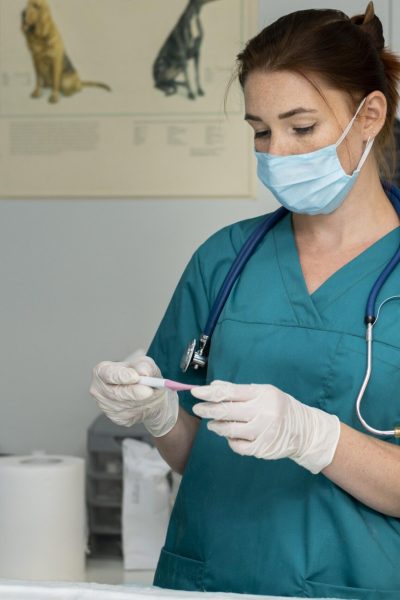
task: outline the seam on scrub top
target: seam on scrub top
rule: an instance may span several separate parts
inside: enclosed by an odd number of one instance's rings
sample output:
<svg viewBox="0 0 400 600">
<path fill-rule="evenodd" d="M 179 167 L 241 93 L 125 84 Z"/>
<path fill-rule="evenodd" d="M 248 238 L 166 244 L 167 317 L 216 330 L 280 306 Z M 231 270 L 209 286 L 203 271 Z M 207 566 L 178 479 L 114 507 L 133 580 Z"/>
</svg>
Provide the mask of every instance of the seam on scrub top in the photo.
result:
<svg viewBox="0 0 400 600">
<path fill-rule="evenodd" d="M 285 278 L 284 278 L 280 263 L 278 250 L 277 248 L 275 232 L 275 228 L 273 228 L 272 231 L 272 235 L 275 253 L 276 258 L 276 262 L 278 266 L 278 268 L 285 293 L 289 304 L 292 310 L 294 318 L 298 321 L 298 317 L 294 308 L 291 301 L 290 296 L 286 287 Z"/>
<path fill-rule="evenodd" d="M 397 370 L 400 370 L 400 367 L 398 363 L 390 362 L 387 360 L 378 356 L 374 355 L 373 359 L 385 364 Z M 359 356 L 361 356 L 365 357 L 365 350 L 364 352 L 360 350 L 353 348 L 351 348 L 348 344 L 347 346 L 344 340 L 343 345 L 343 349 L 356 354 Z M 374 342 L 376 342 L 384 346 L 385 346 L 385 343 L 378 340 L 374 339 Z M 398 351 L 400 351 L 400 348 L 395 347 L 388 345 L 391 349 L 393 348 Z"/>
<path fill-rule="evenodd" d="M 326 411 L 327 408 L 327 403 L 328 396 L 327 391 L 331 388 L 332 384 L 332 380 L 334 379 L 334 369 L 333 365 L 335 364 L 335 359 L 337 355 L 338 349 L 343 339 L 344 335 L 343 333 L 339 335 L 337 343 L 335 347 L 332 360 L 329 360 L 328 373 L 324 379 L 321 388 L 322 393 L 320 397 L 320 406 L 323 406 Z"/>
<path fill-rule="evenodd" d="M 334 302 L 346 293 L 350 289 L 364 280 L 369 276 L 374 273 L 381 270 L 389 262 L 388 260 L 384 260 L 376 267 L 365 273 L 358 279 L 353 280 L 351 284 L 331 299 L 328 303 L 324 305 L 321 312 L 324 313 L 326 309 L 330 307 Z M 328 282 L 330 278 L 326 279 L 326 283 Z M 315 292 L 317 295 L 319 287 Z M 334 273 L 331 277 L 335 277 Z M 323 287 L 324 283 L 320 286 Z M 313 295 L 312 293 L 311 299 Z"/>
<path fill-rule="evenodd" d="M 380 537 L 377 533 L 374 526 L 370 523 L 368 518 L 366 518 L 365 511 L 361 510 L 359 506 L 356 505 L 356 509 L 358 514 L 361 518 L 375 543 L 379 548 L 381 552 L 389 561 L 392 567 L 398 568 L 398 563 L 396 557 L 392 557 L 389 552 L 388 554 L 385 548 L 384 541 L 383 544 Z M 390 519 L 396 519 L 396 517 L 391 517 L 388 515 L 384 515 Z M 399 533 L 396 528 L 392 528 L 397 535 Z M 391 521 L 386 520 L 386 524 Z"/>
<path fill-rule="evenodd" d="M 279 327 L 297 328 L 327 333 L 331 333 L 351 336 L 351 337 L 365 341 L 365 335 L 359 335 L 351 333 L 347 331 L 336 330 L 332 329 L 323 329 L 316 327 L 309 326 L 297 324 L 284 323 L 280 323 L 264 321 L 247 321 L 225 317 L 225 318 L 218 320 L 217 327 L 224 322 L 229 322 L 240 323 L 246 325 L 265 325 Z M 381 340 L 375 337 L 374 340 L 387 347 L 397 349 L 395 350 L 400 350 L 400 346 L 396 346 Z"/>
</svg>

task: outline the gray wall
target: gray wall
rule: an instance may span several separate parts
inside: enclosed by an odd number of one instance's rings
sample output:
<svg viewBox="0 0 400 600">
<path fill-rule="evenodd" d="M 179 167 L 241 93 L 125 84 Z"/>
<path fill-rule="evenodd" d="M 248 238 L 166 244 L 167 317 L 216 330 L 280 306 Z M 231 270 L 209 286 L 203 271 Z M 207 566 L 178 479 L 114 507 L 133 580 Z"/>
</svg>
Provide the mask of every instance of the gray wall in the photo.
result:
<svg viewBox="0 0 400 600">
<path fill-rule="evenodd" d="M 266 191 L 260 189 L 256 200 L 197 199 L 183 200 L 119 200 L 76 199 L 72 200 L 0 200 L 0 385 L 1 392 L 0 453 L 24 453 L 41 448 L 48 452 L 84 455 L 86 429 L 98 412 L 95 402 L 88 393 L 92 367 L 101 360 L 119 360 L 137 348 L 147 346 L 156 328 L 183 267 L 198 244 L 214 231 L 226 224 L 271 210 L 277 204 Z M 303 7 L 334 6 L 351 14 L 364 8 L 367 1 L 325 2 L 305 2 L 286 0 L 279 3 L 261 1 L 260 22 Z M 390 38 L 389 25 L 399 21 L 398 8 L 394 0 L 375 0 L 375 6 L 385 25 L 388 41 Z"/>
<path fill-rule="evenodd" d="M 40 448 L 53 453 L 84 454 L 86 429 L 98 412 L 95 402 L 88 393 L 92 367 L 101 360 L 119 360 L 137 348 L 148 345 L 183 268 L 196 246 L 215 230 L 231 222 L 269 210 L 274 201 L 258 200 L 66 200 L 0 200 L 0 333 L 0 372 L 1 392 L 0 453 L 25 453 Z"/>
</svg>

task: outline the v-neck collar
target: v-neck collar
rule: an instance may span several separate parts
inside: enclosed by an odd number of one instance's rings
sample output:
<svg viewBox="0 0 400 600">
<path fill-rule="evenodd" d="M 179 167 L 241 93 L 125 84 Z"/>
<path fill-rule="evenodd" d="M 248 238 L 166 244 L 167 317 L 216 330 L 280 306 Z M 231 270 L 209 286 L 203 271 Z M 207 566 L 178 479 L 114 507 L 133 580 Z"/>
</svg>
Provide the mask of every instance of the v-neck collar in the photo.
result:
<svg viewBox="0 0 400 600">
<path fill-rule="evenodd" d="M 400 227 L 396 228 L 378 240 L 335 272 L 312 293 L 308 291 L 303 273 L 295 240 L 290 213 L 277 224 L 273 230 L 277 259 L 283 283 L 299 324 L 308 325 L 312 322 L 315 326 L 322 325 L 322 316 L 325 309 L 358 283 L 375 272 L 380 272 L 390 259 L 400 244 Z"/>
</svg>

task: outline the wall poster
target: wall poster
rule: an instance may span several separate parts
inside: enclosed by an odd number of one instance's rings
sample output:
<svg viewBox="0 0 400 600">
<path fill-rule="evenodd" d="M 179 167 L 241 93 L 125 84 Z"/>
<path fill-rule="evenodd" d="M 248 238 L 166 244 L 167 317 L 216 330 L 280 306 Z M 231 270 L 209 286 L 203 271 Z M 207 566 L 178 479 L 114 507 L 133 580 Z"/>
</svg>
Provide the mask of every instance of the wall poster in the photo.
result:
<svg viewBox="0 0 400 600">
<path fill-rule="evenodd" d="M 236 56 L 248 38 L 257 32 L 258 0 L 0 0 L 0 197 L 236 197 L 252 197 L 255 193 L 255 171 L 250 127 L 244 122 L 244 107 L 238 84 L 232 86 L 225 114 L 224 94 L 234 66 Z"/>
</svg>

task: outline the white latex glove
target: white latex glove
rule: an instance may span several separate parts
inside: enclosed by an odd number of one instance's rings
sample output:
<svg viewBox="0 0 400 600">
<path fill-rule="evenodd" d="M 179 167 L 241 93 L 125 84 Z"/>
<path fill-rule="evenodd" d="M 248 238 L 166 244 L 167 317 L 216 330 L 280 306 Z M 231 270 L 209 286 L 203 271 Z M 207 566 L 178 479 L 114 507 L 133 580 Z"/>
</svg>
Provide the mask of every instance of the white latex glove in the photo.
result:
<svg viewBox="0 0 400 600">
<path fill-rule="evenodd" d="M 151 435 L 158 437 L 165 435 L 173 428 L 177 421 L 179 408 L 178 396 L 176 392 L 164 389 L 154 389 L 148 386 L 138 384 L 139 376 L 161 377 L 160 370 L 151 358 L 144 355 L 127 362 L 111 362 L 107 361 L 99 363 L 93 370 L 93 377 L 90 392 L 97 401 L 98 405 L 109 418 L 118 425 L 129 426 L 142 422 Z"/>
<path fill-rule="evenodd" d="M 340 423 L 337 417 L 319 409 L 307 406 L 274 386 L 257 384 L 241 385 L 214 380 L 211 385 L 194 388 L 191 392 L 193 396 L 207 402 L 196 404 L 192 409 L 196 415 L 212 420 L 208 425 L 208 429 L 228 439 L 229 446 L 237 453 L 265 459 L 290 458 L 313 473 L 318 473 L 332 462 L 340 436 Z"/>
</svg>

